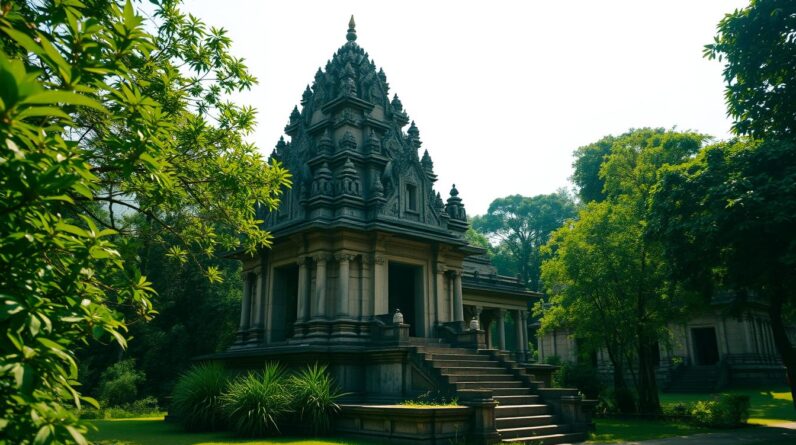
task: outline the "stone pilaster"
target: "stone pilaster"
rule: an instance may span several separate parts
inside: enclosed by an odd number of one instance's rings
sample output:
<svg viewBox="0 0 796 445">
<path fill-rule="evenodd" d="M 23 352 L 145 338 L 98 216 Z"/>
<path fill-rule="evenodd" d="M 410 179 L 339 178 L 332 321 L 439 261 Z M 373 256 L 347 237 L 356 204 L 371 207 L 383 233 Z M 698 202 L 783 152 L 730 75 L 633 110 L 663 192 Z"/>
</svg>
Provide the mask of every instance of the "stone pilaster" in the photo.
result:
<svg viewBox="0 0 796 445">
<path fill-rule="evenodd" d="M 521 324 L 520 325 L 522 337 L 521 346 L 520 348 L 521 352 L 522 362 L 526 362 L 528 359 L 528 346 L 527 327 L 528 311 L 524 310 L 520 311 Z"/>
<path fill-rule="evenodd" d="M 247 272 L 244 277 L 243 284 L 244 288 L 241 303 L 241 315 L 237 337 L 237 342 L 245 342 L 248 335 L 248 331 L 250 327 L 250 316 L 252 285 L 253 274 Z"/>
<path fill-rule="evenodd" d="M 381 315 L 389 313 L 388 302 L 387 273 L 387 261 L 385 257 L 377 254 L 374 258 L 374 278 L 373 285 L 374 311 L 374 315 Z"/>
<path fill-rule="evenodd" d="M 445 289 L 445 275 L 446 271 L 444 265 L 437 263 L 435 270 L 435 310 L 435 323 L 439 323 L 441 321 L 450 321 L 447 316 L 440 316 L 440 312 L 441 302 L 446 298 Z"/>
<path fill-rule="evenodd" d="M 308 297 L 309 295 L 309 270 L 307 266 L 308 257 L 304 256 L 299 256 L 297 260 L 298 269 L 297 306 L 297 321 L 302 322 L 308 320 L 310 316 L 310 302 Z"/>
<path fill-rule="evenodd" d="M 462 288 L 461 271 L 453 271 L 453 307 L 454 321 L 459 322 L 464 322 L 463 300 L 462 292 Z"/>
<path fill-rule="evenodd" d="M 350 291 L 349 287 L 350 283 L 350 262 L 354 259 L 353 255 L 345 253 L 339 253 L 334 256 L 339 266 L 336 307 L 336 314 L 338 318 L 343 317 L 350 316 L 349 309 L 349 305 Z"/>
<path fill-rule="evenodd" d="M 316 270 L 315 291 L 315 296 L 312 308 L 312 319 L 323 319 L 327 318 L 326 290 L 327 270 L 326 270 L 328 258 L 328 254 L 319 254 L 314 257 Z"/>
</svg>

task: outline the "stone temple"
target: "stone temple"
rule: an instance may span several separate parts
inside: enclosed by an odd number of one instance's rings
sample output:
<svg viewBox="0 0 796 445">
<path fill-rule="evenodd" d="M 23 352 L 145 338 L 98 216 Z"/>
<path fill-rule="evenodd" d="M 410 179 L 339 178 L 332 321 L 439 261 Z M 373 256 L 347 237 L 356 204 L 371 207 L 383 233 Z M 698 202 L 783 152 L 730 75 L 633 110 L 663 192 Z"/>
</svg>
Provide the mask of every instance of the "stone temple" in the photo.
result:
<svg viewBox="0 0 796 445">
<path fill-rule="evenodd" d="M 386 76 L 358 43 L 353 16 L 343 45 L 316 75 L 292 113 L 272 156 L 292 172 L 293 184 L 276 212 L 262 213 L 263 226 L 274 235 L 273 246 L 252 257 L 242 256 L 245 286 L 237 342 L 226 352 L 213 356 L 235 369 L 257 369 L 269 360 L 295 366 L 318 362 L 327 364 L 337 382 L 348 395 L 335 429 L 341 433 L 416 443 L 429 443 L 465 437 L 483 443 L 530 437 L 552 443 L 580 441 L 591 423 L 583 408 L 588 404 L 574 390 L 545 388 L 549 367 L 528 364 L 527 308 L 540 296 L 526 290 L 516 279 L 497 275 L 482 249 L 470 246 L 464 238 L 468 225 L 464 203 L 454 185 L 445 199 L 434 187 L 437 179 L 429 152 L 423 148 L 419 130 L 409 117 L 397 95 L 391 96 Z M 457 397 L 460 407 L 413 409 L 394 404 L 422 396 Z"/>
</svg>

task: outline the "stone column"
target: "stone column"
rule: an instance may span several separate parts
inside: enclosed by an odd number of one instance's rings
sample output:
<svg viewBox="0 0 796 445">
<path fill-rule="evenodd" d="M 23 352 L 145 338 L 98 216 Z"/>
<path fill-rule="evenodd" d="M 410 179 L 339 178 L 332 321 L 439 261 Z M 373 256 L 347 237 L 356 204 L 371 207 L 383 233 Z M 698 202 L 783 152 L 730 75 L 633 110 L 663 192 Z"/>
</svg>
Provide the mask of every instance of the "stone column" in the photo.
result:
<svg viewBox="0 0 796 445">
<path fill-rule="evenodd" d="M 239 327 L 239 331 L 243 332 L 249 330 L 250 313 L 251 301 L 252 279 L 253 274 L 247 273 L 244 280 L 244 288 L 241 306 L 241 315 Z"/>
<path fill-rule="evenodd" d="M 313 318 L 327 318 L 326 309 L 326 271 L 327 255 L 323 254 L 320 254 L 315 257 L 316 269 L 315 303 L 313 309 L 314 311 L 312 315 Z"/>
<path fill-rule="evenodd" d="M 499 309 L 498 312 L 497 322 L 498 340 L 498 346 L 501 351 L 506 349 L 505 336 L 505 316 L 506 312 L 505 309 Z"/>
<path fill-rule="evenodd" d="M 264 273 L 255 273 L 256 280 L 255 293 L 253 300 L 253 309 L 254 313 L 253 322 L 253 329 L 262 329 L 264 325 L 264 306 L 263 302 L 264 298 L 264 285 L 265 277 Z"/>
<path fill-rule="evenodd" d="M 339 253 L 334 255 L 339 267 L 337 293 L 336 310 L 336 314 L 338 317 L 348 315 L 350 272 L 350 262 L 353 256 L 343 253 Z"/>
<path fill-rule="evenodd" d="M 441 322 L 440 318 L 447 318 L 444 316 L 440 317 L 440 311 L 441 303 L 445 297 L 445 269 L 444 265 L 437 263 L 435 267 L 434 282 L 435 280 L 435 324 Z"/>
<path fill-rule="evenodd" d="M 310 303 L 308 300 L 308 295 L 309 281 L 307 263 L 307 257 L 303 256 L 300 256 L 297 261 L 298 267 L 298 287 L 297 292 L 298 296 L 297 301 L 297 322 L 303 322 L 309 319 L 309 311 Z"/>
<path fill-rule="evenodd" d="M 374 315 L 381 315 L 390 313 L 388 297 L 387 280 L 387 261 L 384 256 L 376 255 L 374 258 L 374 284 L 373 288 L 374 300 Z"/>
<path fill-rule="evenodd" d="M 362 319 L 370 319 L 374 314 L 373 310 L 374 306 L 373 295 L 373 281 L 372 272 L 373 258 L 368 255 L 362 255 L 361 268 L 361 287 L 362 297 L 360 314 Z"/>
<path fill-rule="evenodd" d="M 453 271 L 453 305 L 454 321 L 460 322 L 464 322 L 463 302 L 462 293 L 461 271 Z"/>
<path fill-rule="evenodd" d="M 527 324 L 528 312 L 524 310 L 520 312 L 521 324 L 521 331 L 522 335 L 521 342 L 521 347 L 520 347 L 522 359 L 523 362 L 527 361 L 528 357 L 528 347 Z"/>
<path fill-rule="evenodd" d="M 522 353 L 522 344 L 523 340 L 522 329 L 522 319 L 521 310 L 515 310 L 514 313 L 515 327 L 516 349 L 516 356 L 518 361 L 521 361 Z"/>
</svg>

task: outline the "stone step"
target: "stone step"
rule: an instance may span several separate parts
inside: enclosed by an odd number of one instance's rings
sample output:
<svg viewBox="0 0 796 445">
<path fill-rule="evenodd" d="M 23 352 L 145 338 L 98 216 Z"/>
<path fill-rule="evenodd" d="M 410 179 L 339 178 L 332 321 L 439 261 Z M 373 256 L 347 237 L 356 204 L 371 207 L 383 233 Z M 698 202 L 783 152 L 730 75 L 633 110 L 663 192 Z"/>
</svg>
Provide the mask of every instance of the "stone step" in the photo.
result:
<svg viewBox="0 0 796 445">
<path fill-rule="evenodd" d="M 493 396 L 504 396 L 525 395 L 531 395 L 531 390 L 527 388 L 492 388 Z"/>
<path fill-rule="evenodd" d="M 473 367 L 488 367 L 490 368 L 504 370 L 505 368 L 498 363 L 489 361 L 469 360 L 439 360 L 435 358 L 430 361 L 435 368 L 450 368 Z"/>
<path fill-rule="evenodd" d="M 557 421 L 557 416 L 549 414 L 545 414 L 543 415 L 527 416 L 511 417 L 507 417 L 496 419 L 496 426 L 498 429 L 505 428 L 515 428 L 531 426 L 535 426 L 555 424 Z"/>
<path fill-rule="evenodd" d="M 544 404 L 528 404 L 526 405 L 522 405 L 502 406 L 498 405 L 495 409 L 495 417 L 498 418 L 513 417 L 530 416 L 548 414 L 549 410 L 548 406 Z"/>
<path fill-rule="evenodd" d="M 522 405 L 526 405 L 535 404 L 539 403 L 539 396 L 535 395 L 511 395 L 509 396 L 493 396 L 494 399 L 499 402 L 500 406 Z"/>
<path fill-rule="evenodd" d="M 514 377 L 509 374 L 491 374 L 469 375 L 455 375 L 446 375 L 450 383 L 466 382 L 481 381 L 502 382 L 506 382 L 515 381 Z"/>
<path fill-rule="evenodd" d="M 475 376 L 487 374 L 499 374 L 499 368 L 482 366 L 478 367 L 474 366 L 468 367 L 444 367 L 438 368 L 442 374 L 449 375 L 470 375 Z"/>
<path fill-rule="evenodd" d="M 487 362 L 492 362 L 489 356 L 476 354 L 459 354 L 437 353 L 427 353 L 427 358 L 431 360 L 441 360 L 446 361 L 451 360 L 457 360 Z"/>
<path fill-rule="evenodd" d="M 510 389 L 524 388 L 523 383 L 515 380 L 509 381 L 474 381 L 462 381 L 454 383 L 458 389 Z"/>
<path fill-rule="evenodd" d="M 529 426 L 522 427 L 498 429 L 502 439 L 509 439 L 519 437 L 529 437 L 548 436 L 553 434 L 564 433 L 568 432 L 566 426 L 551 424 L 547 425 Z"/>
<path fill-rule="evenodd" d="M 587 437 L 586 433 L 559 433 L 543 436 L 519 437 L 507 439 L 503 439 L 503 442 L 512 443 L 521 443 L 526 442 L 535 445 L 560 445 L 572 443 L 576 443 L 584 441 Z"/>
<path fill-rule="evenodd" d="M 447 354 L 470 355 L 480 355 L 475 351 L 471 349 L 463 348 L 459 348 L 449 347 L 434 345 L 412 345 L 421 350 L 425 353 L 438 354 Z"/>
</svg>

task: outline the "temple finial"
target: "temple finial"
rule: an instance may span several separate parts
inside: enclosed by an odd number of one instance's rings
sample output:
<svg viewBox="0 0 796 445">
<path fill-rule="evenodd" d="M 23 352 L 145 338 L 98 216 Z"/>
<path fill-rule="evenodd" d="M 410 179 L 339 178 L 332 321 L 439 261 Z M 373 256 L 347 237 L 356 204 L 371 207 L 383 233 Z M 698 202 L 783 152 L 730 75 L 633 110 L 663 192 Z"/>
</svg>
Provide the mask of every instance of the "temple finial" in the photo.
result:
<svg viewBox="0 0 796 445">
<path fill-rule="evenodd" d="M 346 37 L 349 42 L 354 42 L 357 38 L 355 26 L 356 26 L 354 18 L 354 16 L 352 15 L 349 22 L 349 26 Z"/>
</svg>

